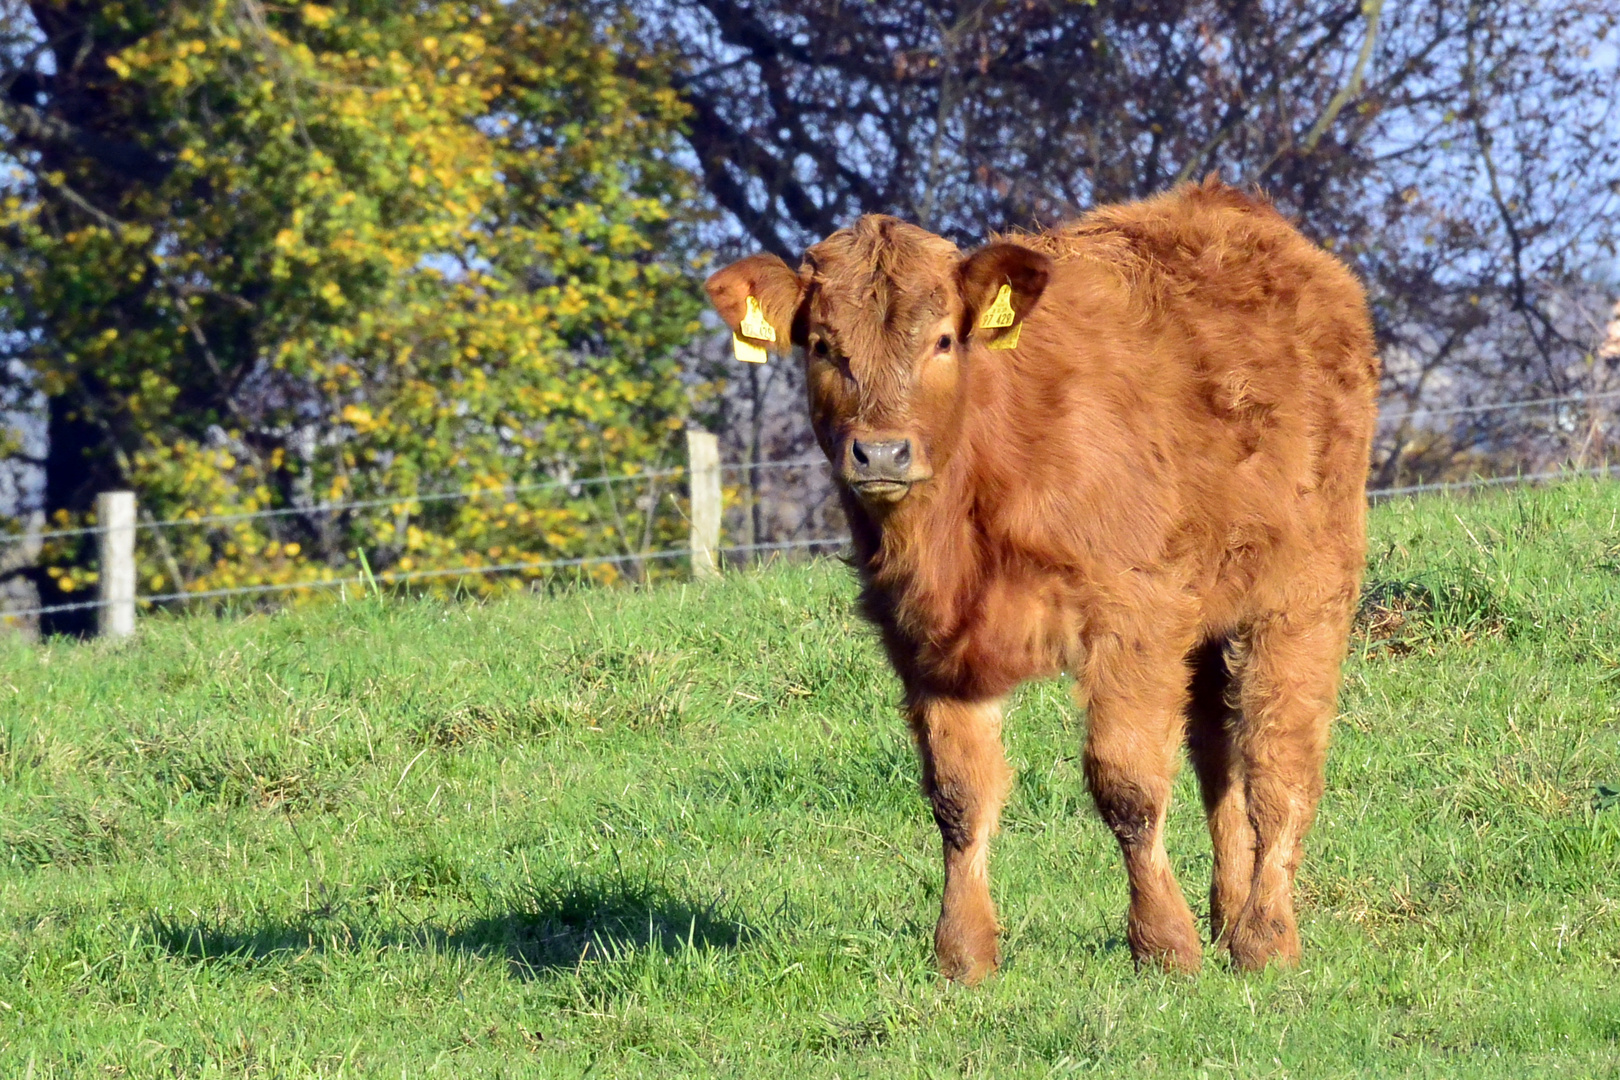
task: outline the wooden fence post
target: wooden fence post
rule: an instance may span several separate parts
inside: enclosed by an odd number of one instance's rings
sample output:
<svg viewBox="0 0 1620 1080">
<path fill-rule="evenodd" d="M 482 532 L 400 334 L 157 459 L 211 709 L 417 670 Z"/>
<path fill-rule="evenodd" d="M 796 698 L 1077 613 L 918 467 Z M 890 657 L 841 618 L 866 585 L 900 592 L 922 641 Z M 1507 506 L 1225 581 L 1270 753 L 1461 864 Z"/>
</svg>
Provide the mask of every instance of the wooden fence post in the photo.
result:
<svg viewBox="0 0 1620 1080">
<path fill-rule="evenodd" d="M 717 435 L 689 428 L 686 432 L 690 499 L 690 530 L 691 570 L 694 580 L 709 580 L 719 577 L 718 557 L 722 504 L 722 490 Z"/>
<path fill-rule="evenodd" d="M 135 625 L 136 567 L 134 555 L 136 508 L 134 493 L 129 490 L 99 493 L 97 500 L 100 604 L 98 612 L 98 632 L 105 637 L 126 637 L 133 634 Z"/>
</svg>

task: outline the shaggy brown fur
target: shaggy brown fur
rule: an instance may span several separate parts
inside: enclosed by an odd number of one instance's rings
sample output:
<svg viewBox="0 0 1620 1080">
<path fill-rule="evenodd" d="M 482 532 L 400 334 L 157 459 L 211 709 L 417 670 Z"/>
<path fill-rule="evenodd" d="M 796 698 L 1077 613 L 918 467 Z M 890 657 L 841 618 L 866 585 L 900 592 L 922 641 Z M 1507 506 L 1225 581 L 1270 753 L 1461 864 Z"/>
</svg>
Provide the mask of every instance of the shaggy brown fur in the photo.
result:
<svg viewBox="0 0 1620 1080">
<path fill-rule="evenodd" d="M 1022 681 L 1070 671 L 1089 722 L 1084 771 L 1102 817 L 1119 841 L 1131 884 L 1127 936 L 1136 959 L 1190 971 L 1200 963 L 1200 937 L 1163 847 L 1162 828 L 1182 743 L 1200 779 L 1215 856 L 1211 896 L 1211 936 L 1247 969 L 1299 957 L 1292 882 L 1319 796 L 1341 658 L 1364 559 L 1364 485 L 1379 373 L 1362 289 L 1342 264 L 1304 239 L 1268 206 L 1212 180 L 1139 203 L 1105 208 L 1048 233 L 1002 237 L 964 260 L 949 241 L 888 217 L 868 216 L 811 248 L 797 274 L 771 255 L 741 260 L 709 279 L 711 299 L 734 330 L 750 294 L 805 360 L 812 425 L 840 480 L 868 613 L 905 688 L 905 708 L 944 845 L 946 884 L 935 944 L 943 973 L 973 983 L 998 966 L 997 927 L 986 875 L 987 846 L 1010 782 L 999 739 L 1003 699 Z M 1002 284 L 1009 284 L 1022 338 L 1007 352 L 986 347 L 1010 330 L 975 329 Z"/>
</svg>

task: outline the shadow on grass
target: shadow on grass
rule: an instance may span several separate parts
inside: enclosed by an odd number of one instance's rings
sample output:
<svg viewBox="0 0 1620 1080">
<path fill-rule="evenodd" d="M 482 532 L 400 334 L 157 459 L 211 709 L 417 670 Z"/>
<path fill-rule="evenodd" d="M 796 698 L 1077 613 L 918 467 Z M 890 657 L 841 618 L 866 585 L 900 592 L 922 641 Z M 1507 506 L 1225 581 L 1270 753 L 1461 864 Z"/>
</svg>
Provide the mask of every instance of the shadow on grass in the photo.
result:
<svg viewBox="0 0 1620 1080">
<path fill-rule="evenodd" d="M 531 978 L 597 961 L 613 961 L 640 951 L 654 950 L 671 953 L 687 949 L 735 949 L 753 935 L 750 927 L 733 912 L 722 912 L 717 905 L 700 903 L 674 895 L 656 881 L 576 881 L 529 890 L 506 912 L 477 920 L 446 935 L 445 946 L 481 956 L 505 956 L 513 976 Z"/>
<path fill-rule="evenodd" d="M 623 960 L 639 952 L 735 949 L 752 937 L 753 929 L 732 911 L 676 895 L 660 882 L 649 880 L 570 878 L 491 898 L 485 909 L 496 912 L 449 928 L 429 922 L 407 927 L 384 925 L 368 907 L 337 901 L 329 914 L 314 911 L 290 920 L 269 920 L 245 927 L 154 917 L 150 924 L 151 941 L 164 953 L 183 962 L 247 968 L 285 966 L 312 958 L 403 950 L 458 952 L 480 957 L 505 959 L 512 977 L 530 979 L 599 962 Z"/>
</svg>

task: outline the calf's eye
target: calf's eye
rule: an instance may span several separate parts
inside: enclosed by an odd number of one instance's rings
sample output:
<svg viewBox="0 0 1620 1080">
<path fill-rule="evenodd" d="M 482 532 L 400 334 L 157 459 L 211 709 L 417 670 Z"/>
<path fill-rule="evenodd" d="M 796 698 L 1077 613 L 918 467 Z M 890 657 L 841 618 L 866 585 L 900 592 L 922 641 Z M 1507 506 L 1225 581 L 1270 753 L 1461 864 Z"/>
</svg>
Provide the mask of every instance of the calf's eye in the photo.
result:
<svg viewBox="0 0 1620 1080">
<path fill-rule="evenodd" d="M 951 348 L 953 340 L 949 334 L 940 336 L 936 344 L 936 350 L 942 352 L 947 351 Z"/>
<path fill-rule="evenodd" d="M 811 347 L 814 354 L 819 357 L 826 357 L 829 352 L 829 348 L 825 339 L 821 338 L 816 338 Z"/>
</svg>

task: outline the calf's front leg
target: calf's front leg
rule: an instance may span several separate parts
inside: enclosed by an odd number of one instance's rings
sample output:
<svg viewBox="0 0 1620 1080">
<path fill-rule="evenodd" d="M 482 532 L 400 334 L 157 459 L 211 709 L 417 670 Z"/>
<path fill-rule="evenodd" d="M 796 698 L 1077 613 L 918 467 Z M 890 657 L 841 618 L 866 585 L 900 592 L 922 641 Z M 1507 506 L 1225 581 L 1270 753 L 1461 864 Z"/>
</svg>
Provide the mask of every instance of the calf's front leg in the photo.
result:
<svg viewBox="0 0 1620 1080">
<path fill-rule="evenodd" d="M 999 966 L 995 910 L 990 896 L 987 868 L 988 846 L 1011 782 L 1001 743 L 1002 703 L 999 699 L 973 702 L 926 696 L 911 700 L 906 713 L 921 758 L 923 786 L 942 836 L 945 876 L 941 915 L 936 928 L 935 945 L 941 974 L 967 985 L 975 985 Z"/>
<path fill-rule="evenodd" d="M 1083 760 L 1086 778 L 1101 816 L 1119 842 L 1129 879 L 1130 900 L 1127 918 L 1127 937 L 1136 963 L 1193 973 L 1201 964 L 1201 946 L 1192 915 L 1168 860 L 1163 833 L 1183 730 L 1187 680 L 1184 653 L 1150 637 L 1127 638 L 1117 634 L 1100 640 L 1091 647 L 1087 685 L 1076 694 L 1088 709 L 1088 736 Z"/>
</svg>

